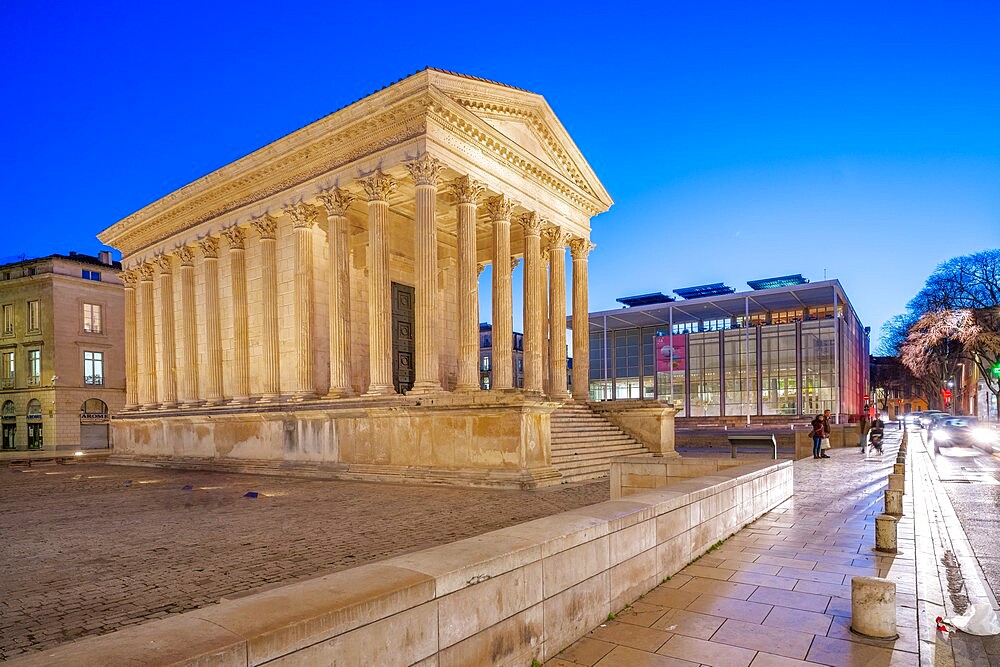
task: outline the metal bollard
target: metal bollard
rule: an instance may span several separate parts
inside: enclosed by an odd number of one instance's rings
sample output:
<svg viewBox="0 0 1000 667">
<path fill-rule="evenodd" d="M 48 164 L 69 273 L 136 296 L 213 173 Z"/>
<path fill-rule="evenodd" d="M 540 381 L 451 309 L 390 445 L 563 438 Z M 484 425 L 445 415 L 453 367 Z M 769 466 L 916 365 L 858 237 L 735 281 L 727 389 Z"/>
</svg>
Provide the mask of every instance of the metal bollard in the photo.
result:
<svg viewBox="0 0 1000 667">
<path fill-rule="evenodd" d="M 851 631 L 859 635 L 872 638 L 890 640 L 899 638 L 896 628 L 896 596 L 895 583 L 881 578 L 856 576 L 852 578 L 852 612 Z"/>
<path fill-rule="evenodd" d="M 884 492 L 884 514 L 901 517 L 903 513 L 902 504 L 903 491 L 887 489 Z"/>
<path fill-rule="evenodd" d="M 905 465 L 900 463 L 896 463 L 893 467 L 893 474 L 901 475 L 905 477 Z"/>
<path fill-rule="evenodd" d="M 888 514 L 879 515 L 875 520 L 875 550 L 882 553 L 888 553 L 893 554 L 897 552 L 897 523 L 898 519 Z"/>
<path fill-rule="evenodd" d="M 889 474 L 888 477 L 888 489 L 893 490 L 898 490 L 905 493 L 904 488 L 904 479 L 903 475 L 895 474 Z"/>
</svg>

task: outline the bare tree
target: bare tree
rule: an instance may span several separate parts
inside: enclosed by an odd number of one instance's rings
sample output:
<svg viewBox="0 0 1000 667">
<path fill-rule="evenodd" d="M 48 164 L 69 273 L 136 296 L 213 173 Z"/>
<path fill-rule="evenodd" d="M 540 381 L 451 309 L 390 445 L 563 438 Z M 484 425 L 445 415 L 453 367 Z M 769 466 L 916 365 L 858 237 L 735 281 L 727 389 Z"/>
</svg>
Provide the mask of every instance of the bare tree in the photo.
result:
<svg viewBox="0 0 1000 667">
<path fill-rule="evenodd" d="M 993 370 L 1000 362 L 1000 307 L 967 310 L 963 322 L 963 326 L 957 333 L 956 338 L 965 351 L 966 358 L 977 366 L 981 380 L 989 390 L 1000 400 L 1000 377 L 993 374 Z"/>
<path fill-rule="evenodd" d="M 968 325 L 969 311 L 947 311 L 939 310 L 928 312 L 921 316 L 911 328 L 900 350 L 900 360 L 923 385 L 930 405 L 938 409 L 943 407 L 942 390 L 946 388 L 947 381 L 955 375 L 959 363 L 966 358 L 963 347 L 957 337 L 959 330 Z"/>
</svg>

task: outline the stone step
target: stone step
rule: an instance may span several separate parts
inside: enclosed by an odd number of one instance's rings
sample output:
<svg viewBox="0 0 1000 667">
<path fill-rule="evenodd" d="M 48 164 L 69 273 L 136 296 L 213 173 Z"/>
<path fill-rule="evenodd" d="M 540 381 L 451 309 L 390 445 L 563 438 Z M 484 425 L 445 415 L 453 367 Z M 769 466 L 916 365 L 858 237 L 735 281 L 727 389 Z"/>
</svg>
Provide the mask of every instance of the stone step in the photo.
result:
<svg viewBox="0 0 1000 667">
<path fill-rule="evenodd" d="M 551 463 L 563 476 L 563 482 L 568 483 L 596 479 L 607 476 L 610 470 L 611 459 L 621 456 L 646 453 L 645 447 L 603 417 L 591 411 L 587 405 L 573 402 L 568 402 L 551 414 Z"/>
<path fill-rule="evenodd" d="M 645 451 L 640 447 L 628 447 L 618 450 L 593 452 L 587 453 L 574 452 L 570 453 L 564 453 L 557 455 L 553 454 L 552 459 L 553 466 L 557 467 L 561 469 L 565 466 L 582 462 L 608 464 L 610 468 L 610 459 L 624 456 L 628 456 L 634 454 L 640 454 Z"/>
</svg>

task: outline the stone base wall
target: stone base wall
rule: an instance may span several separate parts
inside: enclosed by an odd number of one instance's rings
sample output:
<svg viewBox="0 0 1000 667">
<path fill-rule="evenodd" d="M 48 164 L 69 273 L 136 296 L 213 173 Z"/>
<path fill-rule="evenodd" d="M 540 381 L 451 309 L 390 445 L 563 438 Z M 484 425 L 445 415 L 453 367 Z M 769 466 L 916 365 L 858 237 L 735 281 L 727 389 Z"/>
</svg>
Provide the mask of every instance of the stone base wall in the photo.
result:
<svg viewBox="0 0 1000 667">
<path fill-rule="evenodd" d="M 166 411 L 126 414 L 112 420 L 114 462 L 118 463 L 369 480 L 401 480 L 526 489 L 558 483 L 561 476 L 550 464 L 550 413 L 560 404 L 492 392 L 472 397 L 445 395 L 440 398 L 393 397 L 374 400 L 360 398 L 319 403 Z"/>
<path fill-rule="evenodd" d="M 686 457 L 665 458 L 654 456 L 640 455 L 621 457 L 612 460 L 610 471 L 610 489 L 611 499 L 615 500 L 653 489 L 700 477 L 711 476 L 727 469 L 761 462 L 747 459 Z"/>
<path fill-rule="evenodd" d="M 203 665 L 258 665 L 274 661 L 284 665 L 344 664 L 465 666 L 470 665 L 525 665 L 549 659 L 711 547 L 792 495 L 792 463 L 756 463 L 722 470 L 715 476 L 690 480 L 499 530 L 491 533 L 248 596 L 14 660 L 11 665 L 123 664 L 140 659 L 148 664 Z"/>
</svg>

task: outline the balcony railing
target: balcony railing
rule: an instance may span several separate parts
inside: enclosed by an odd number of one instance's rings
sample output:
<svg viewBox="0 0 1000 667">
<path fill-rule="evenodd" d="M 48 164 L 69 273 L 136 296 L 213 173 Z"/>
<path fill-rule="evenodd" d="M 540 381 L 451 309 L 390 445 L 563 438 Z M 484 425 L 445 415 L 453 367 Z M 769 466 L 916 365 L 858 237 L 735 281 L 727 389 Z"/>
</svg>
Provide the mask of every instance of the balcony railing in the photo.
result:
<svg viewBox="0 0 1000 667">
<path fill-rule="evenodd" d="M 85 384 L 90 385 L 103 385 L 103 376 L 99 375 L 91 375 L 87 376 L 84 376 L 84 380 Z"/>
<path fill-rule="evenodd" d="M 27 379 L 27 384 L 30 386 L 36 386 L 40 384 L 40 376 L 29 376 Z"/>
<path fill-rule="evenodd" d="M 10 377 L 0 378 L 0 388 L 5 389 L 12 389 L 14 386 L 14 378 Z"/>
</svg>

